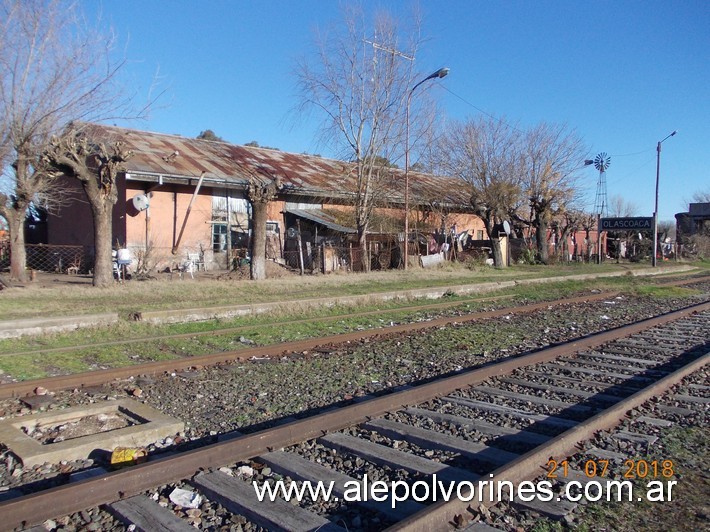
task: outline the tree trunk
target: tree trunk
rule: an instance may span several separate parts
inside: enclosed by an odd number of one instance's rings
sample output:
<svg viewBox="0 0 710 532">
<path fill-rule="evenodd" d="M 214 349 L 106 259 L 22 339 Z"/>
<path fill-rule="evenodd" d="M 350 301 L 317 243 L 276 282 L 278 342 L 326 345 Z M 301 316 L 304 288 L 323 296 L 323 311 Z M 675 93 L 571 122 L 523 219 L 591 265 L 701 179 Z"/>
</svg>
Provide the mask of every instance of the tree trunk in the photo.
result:
<svg viewBox="0 0 710 532">
<path fill-rule="evenodd" d="M 24 282 L 27 280 L 26 266 L 26 255 L 24 225 L 25 215 L 26 209 L 22 209 L 8 208 L 7 219 L 10 238 L 10 254 L 11 258 L 10 265 L 10 279 L 15 281 Z"/>
<path fill-rule="evenodd" d="M 266 234 L 267 208 L 268 202 L 256 201 L 252 201 L 252 217 L 253 221 L 252 228 L 252 242 L 250 271 L 252 280 L 259 280 L 266 279 Z"/>
<path fill-rule="evenodd" d="M 247 192 L 247 196 L 252 206 L 252 230 L 251 261 L 250 272 L 252 280 L 257 280 L 266 279 L 266 233 L 267 209 L 269 202 L 275 198 L 282 185 L 280 178 L 276 177 L 273 181 L 265 181 L 253 178 L 250 181 Z"/>
<path fill-rule="evenodd" d="M 0 193 L 0 213 L 7 221 L 10 240 L 10 252 L 11 256 L 10 267 L 10 279 L 21 282 L 27 282 L 25 236 L 25 219 L 32 197 L 20 184 L 25 184 L 27 189 L 32 189 L 33 181 L 29 162 L 30 158 L 24 152 L 19 152 L 15 165 L 15 173 L 17 184 L 17 194 L 10 199 L 7 195 Z"/>
<path fill-rule="evenodd" d="M 93 286 L 100 287 L 106 287 L 112 285 L 114 281 L 113 272 L 112 247 L 112 223 L 113 205 L 109 199 L 99 204 L 91 202 L 93 214 L 94 228 L 94 240 L 95 248 Z"/>
<path fill-rule="evenodd" d="M 497 234 L 494 234 L 495 220 L 491 218 L 481 217 L 484 223 L 485 228 L 490 241 L 493 255 L 494 267 L 498 268 L 502 268 L 507 266 L 506 262 L 503 256 L 501 244 L 501 240 Z"/>
<path fill-rule="evenodd" d="M 367 244 L 366 231 L 358 229 L 358 245 L 360 252 L 361 271 L 366 272 L 370 272 L 370 264 L 367 249 Z M 408 256 L 403 259 L 408 261 Z"/>
<path fill-rule="evenodd" d="M 570 230 L 566 228 L 561 231 L 560 236 L 558 247 L 559 252 L 561 256 L 562 261 L 568 263 L 570 260 L 570 253 L 569 240 Z"/>
<path fill-rule="evenodd" d="M 537 247 L 539 261 L 543 264 L 548 264 L 549 260 L 549 250 L 547 238 L 548 223 L 544 215 L 537 214 L 534 221 L 534 225 L 536 233 Z"/>
<path fill-rule="evenodd" d="M 43 155 L 54 168 L 57 174 L 78 179 L 81 183 L 92 210 L 94 229 L 94 268 L 93 285 L 97 287 L 106 287 L 113 283 L 113 263 L 111 254 L 113 230 L 113 208 L 118 199 L 118 174 L 125 171 L 123 164 L 134 155 L 131 150 L 125 150 L 121 141 L 115 141 L 110 147 L 102 143 L 97 144 L 90 142 L 82 130 L 74 130 L 52 139 L 51 145 Z"/>
<path fill-rule="evenodd" d="M 491 238 L 492 249 L 494 265 L 497 268 L 501 268 L 506 267 L 506 262 L 503 256 L 501 245 L 501 239 L 496 236 L 495 238 Z"/>
</svg>

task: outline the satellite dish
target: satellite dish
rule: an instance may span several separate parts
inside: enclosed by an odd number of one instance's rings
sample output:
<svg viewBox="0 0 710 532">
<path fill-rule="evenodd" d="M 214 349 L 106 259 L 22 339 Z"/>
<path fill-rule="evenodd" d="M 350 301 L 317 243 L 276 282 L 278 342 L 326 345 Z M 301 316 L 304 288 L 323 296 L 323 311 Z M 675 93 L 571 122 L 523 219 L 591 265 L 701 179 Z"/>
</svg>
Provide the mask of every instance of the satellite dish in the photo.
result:
<svg viewBox="0 0 710 532">
<path fill-rule="evenodd" d="M 288 238 L 295 238 L 297 235 L 297 231 L 295 227 L 289 227 L 287 230 L 287 234 Z"/>
<path fill-rule="evenodd" d="M 144 194 L 140 194 L 133 197 L 132 200 L 133 207 L 140 212 L 146 210 L 149 206 L 150 201 L 148 195 Z"/>
<path fill-rule="evenodd" d="M 503 231 L 509 236 L 511 233 L 511 228 L 509 222 L 506 220 L 502 222 Z"/>
</svg>

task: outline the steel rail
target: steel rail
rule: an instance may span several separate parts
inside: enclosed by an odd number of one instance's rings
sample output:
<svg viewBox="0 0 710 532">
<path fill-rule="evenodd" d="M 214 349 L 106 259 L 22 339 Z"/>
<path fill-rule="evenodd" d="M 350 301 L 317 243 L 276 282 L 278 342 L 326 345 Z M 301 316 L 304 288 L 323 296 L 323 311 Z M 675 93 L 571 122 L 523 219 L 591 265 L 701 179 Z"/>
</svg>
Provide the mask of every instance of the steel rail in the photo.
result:
<svg viewBox="0 0 710 532">
<path fill-rule="evenodd" d="M 189 478 L 200 471 L 219 467 L 251 458 L 278 448 L 285 447 L 345 428 L 408 405 L 421 403 L 482 382 L 492 377 L 509 373 L 519 368 L 553 360 L 558 357 L 568 355 L 671 322 L 693 313 L 710 310 L 710 301 L 611 330 L 587 336 L 570 342 L 484 366 L 401 391 L 374 398 L 319 415 L 172 456 L 152 461 L 126 469 L 0 503 L 0 513 L 4 527 L 28 527 L 59 515 L 65 515 L 132 496 L 157 486 Z M 436 519 L 450 519 L 451 512 L 446 508 Z M 629 410 L 629 406 L 614 407 L 614 412 Z M 604 423 L 615 416 L 604 414 Z M 405 519 L 403 526 L 414 522 Z M 586 430 L 592 430 L 588 424 Z"/>
<path fill-rule="evenodd" d="M 431 328 L 482 320 L 513 314 L 526 314 L 556 306 L 569 305 L 606 299 L 616 296 L 618 291 L 570 298 L 490 311 L 478 312 L 462 316 L 440 318 L 429 321 L 403 324 L 385 328 L 366 330 L 268 345 L 251 348 L 201 355 L 95 371 L 0 384 L 0 399 L 16 397 L 32 393 L 39 386 L 51 391 L 100 385 L 118 379 L 139 375 L 153 375 L 166 372 L 179 371 L 199 366 L 214 365 L 237 361 L 246 361 L 252 358 L 258 358 L 282 356 L 284 352 L 298 352 L 309 351 L 323 345 L 341 344 L 390 335 L 412 333 Z"/>
<path fill-rule="evenodd" d="M 456 301 L 449 301 L 416 305 L 411 305 L 366 311 L 324 316 L 314 316 L 299 319 L 238 326 L 220 329 L 208 330 L 151 336 L 143 336 L 126 339 L 109 341 L 90 344 L 80 344 L 71 346 L 0 353 L 0 357 L 35 355 L 42 355 L 63 352 L 68 352 L 100 347 L 110 347 L 122 345 L 141 344 L 150 341 L 176 340 L 204 336 L 217 336 L 260 329 L 271 326 L 284 326 L 298 324 L 318 322 L 326 322 L 391 313 L 425 311 L 460 306 L 470 303 L 490 302 L 515 297 L 512 295 L 495 296 L 457 299 Z M 387 326 L 381 329 L 386 330 Z"/>
<path fill-rule="evenodd" d="M 542 474 L 544 466 L 551 459 L 562 460 L 577 452 L 579 442 L 592 438 L 595 433 L 612 428 L 624 419 L 629 411 L 638 407 L 647 401 L 662 394 L 691 374 L 710 363 L 710 351 L 649 386 L 641 390 L 599 413 L 505 465 L 493 471 L 489 481 L 507 481 L 517 484 L 526 480 L 532 480 Z M 454 529 L 456 516 L 463 515 L 473 516 L 482 507 L 487 508 L 497 504 L 489 500 L 477 501 L 475 505 L 455 497 L 453 500 L 436 503 L 405 519 L 388 528 L 387 531 L 425 532 Z M 463 499 L 474 500 L 475 495 L 467 486 L 461 493 Z"/>
<path fill-rule="evenodd" d="M 597 301 L 616 296 L 620 292 L 608 292 L 587 296 L 582 296 L 490 311 L 473 313 L 465 316 L 442 318 L 414 324 L 404 324 L 396 326 L 315 338 L 238 350 L 226 351 L 212 354 L 184 357 L 175 359 L 101 370 L 0 384 L 0 399 L 18 397 L 32 393 L 38 386 L 51 391 L 80 388 L 99 385 L 112 381 L 138 375 L 154 375 L 167 372 L 186 370 L 198 366 L 215 365 L 238 361 L 246 361 L 251 358 L 281 356 L 288 351 L 304 351 L 328 344 L 353 342 L 385 335 L 419 331 L 427 328 L 499 317 L 509 314 L 524 314 L 554 306 L 590 301 Z M 710 276 L 698 278 L 684 279 L 663 283 L 663 286 L 679 286 L 710 280 Z M 195 336 L 193 332 L 174 336 L 174 337 Z M 437 303 L 431 307 L 449 305 L 449 303 Z M 450 302 L 452 306 L 466 302 Z"/>
<path fill-rule="evenodd" d="M 239 326 L 220 329 L 207 330 L 182 333 L 134 337 L 126 339 L 108 341 L 90 344 L 80 344 L 62 347 L 33 349 L 11 352 L 0 352 L 0 357 L 35 355 L 42 355 L 54 353 L 68 352 L 99 347 L 109 347 L 144 343 L 148 341 L 157 341 L 190 338 L 211 335 L 223 335 L 252 330 L 274 325 L 286 325 L 317 322 L 325 322 L 367 316 L 373 316 L 390 313 L 423 311 L 435 309 L 443 309 L 473 303 L 494 301 L 513 298 L 514 294 L 509 295 L 489 296 L 481 296 L 457 299 L 456 301 L 449 301 L 416 305 L 410 305 L 359 312 L 354 312 L 325 316 L 316 316 L 300 319 Z M 710 275 L 697 278 L 688 278 L 660 283 L 661 286 L 679 286 L 701 282 L 710 281 Z"/>
</svg>

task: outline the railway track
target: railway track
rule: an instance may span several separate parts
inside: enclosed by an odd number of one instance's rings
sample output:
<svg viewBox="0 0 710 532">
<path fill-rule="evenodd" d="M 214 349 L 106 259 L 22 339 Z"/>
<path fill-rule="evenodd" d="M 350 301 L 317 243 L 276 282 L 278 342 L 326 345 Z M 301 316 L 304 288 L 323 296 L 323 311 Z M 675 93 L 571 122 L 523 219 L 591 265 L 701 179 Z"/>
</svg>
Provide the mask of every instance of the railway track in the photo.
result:
<svg viewBox="0 0 710 532">
<path fill-rule="evenodd" d="M 56 347 L 39 346 L 35 348 L 12 351 L 0 351 L 0 357 L 5 357 L 31 355 L 50 355 L 56 353 L 70 353 L 76 351 L 106 347 L 138 345 L 142 345 L 148 342 L 164 342 L 205 337 L 229 335 L 240 333 L 252 333 L 264 328 L 276 325 L 290 326 L 300 324 L 318 322 L 326 323 L 334 321 L 398 313 L 410 313 L 434 311 L 442 311 L 473 304 L 511 299 L 514 295 L 502 295 L 500 296 L 482 296 L 458 298 L 452 301 L 441 301 L 390 307 L 381 309 L 333 314 L 329 316 L 315 316 L 286 320 L 281 322 L 270 320 L 255 324 L 244 325 L 233 327 L 219 327 L 182 333 L 135 336 L 118 340 L 99 341 L 90 343 L 78 343 L 71 345 Z M 658 285 L 668 287 L 685 285 L 710 281 L 710 276 L 694 276 L 680 279 L 665 280 Z M 605 297 L 612 297 L 615 293 L 607 292 Z M 517 306 L 511 309 L 516 312 Z"/>
<path fill-rule="evenodd" d="M 241 515 L 247 526 L 292 530 L 390 528 L 401 530 L 434 530 L 466 525 L 479 505 L 455 498 L 449 501 L 403 499 L 394 504 L 392 493 L 380 501 L 342 506 L 346 487 L 365 483 L 365 476 L 406 490 L 433 477 L 463 486 L 462 499 L 469 497 L 468 486 L 482 479 L 500 479 L 515 483 L 537 477 L 552 459 L 561 462 L 597 431 L 613 427 L 632 409 L 661 394 L 686 377 L 705 367 L 710 359 L 710 303 L 703 304 L 435 380 L 279 426 L 129 468 L 0 503 L 3 527 L 20 528 L 102 505 L 123 522 L 147 530 L 193 530 L 194 523 L 217 528 L 230 522 L 229 513 Z M 299 486 L 306 481 L 331 481 L 341 501 L 292 503 L 281 500 L 272 503 L 258 502 L 252 480 L 259 486 L 275 483 L 275 473 Z M 159 492 L 177 485 L 201 494 L 206 500 L 192 511 L 177 509 L 160 497 Z M 689 410 L 706 407 L 709 387 L 700 385 L 697 396 L 673 395 L 673 402 Z M 571 510 L 570 502 L 562 500 L 546 506 L 560 513 Z M 644 433 L 625 434 L 627 438 L 644 439 Z M 158 502 L 148 495 L 158 493 Z"/>
<path fill-rule="evenodd" d="M 53 391 L 100 385 L 118 379 L 123 379 L 138 375 L 149 375 L 188 370 L 192 368 L 248 360 L 280 357 L 287 353 L 296 353 L 317 349 L 326 349 L 330 345 L 356 342 L 392 334 L 412 333 L 446 325 L 466 323 L 510 315 L 528 314 L 552 307 L 607 300 L 616 296 L 617 292 L 599 293 L 488 311 L 456 314 L 414 323 L 404 323 L 381 328 L 361 330 L 352 332 L 267 345 L 159 361 L 52 377 L 0 384 L 0 399 L 15 397 L 30 394 L 38 387 Z M 240 328 L 161 336 L 158 340 L 172 340 L 197 336 L 232 333 L 244 329 Z M 399 309 L 395 311 L 444 309 L 466 304 L 468 300 L 452 302 L 440 302 Z M 697 277 L 666 282 L 661 286 L 683 286 L 707 282 L 710 277 Z M 55 352 L 66 352 L 87 346 L 76 346 L 44 351 L 13 353 L 18 354 L 40 353 L 50 355 Z M 346 317 L 377 315 L 391 310 L 349 313 Z M 93 344 L 96 348 L 106 345 L 114 345 L 114 342 Z M 317 320 L 343 319 L 342 315 Z M 132 340 L 119 343 L 131 344 Z M 304 320 L 293 320 L 297 323 Z"/>
<path fill-rule="evenodd" d="M 70 352 L 90 348 L 94 349 L 98 347 L 140 345 L 149 341 L 156 342 L 198 338 L 208 336 L 214 336 L 231 335 L 239 333 L 252 333 L 261 329 L 275 325 L 289 326 L 317 321 L 326 323 L 334 321 L 396 313 L 433 311 L 465 306 L 469 304 L 498 301 L 513 298 L 512 294 L 504 296 L 498 296 L 467 298 L 458 298 L 454 301 L 448 301 L 415 305 L 409 305 L 375 310 L 345 313 L 328 316 L 311 317 L 287 320 L 282 322 L 269 320 L 262 323 L 182 333 L 141 336 L 123 339 L 51 348 L 41 348 L 10 352 L 0 352 L 0 356 L 39 355 Z M 710 280 L 709 276 L 706 280 Z"/>
<path fill-rule="evenodd" d="M 327 345 L 353 343 L 387 334 L 415 333 L 424 330 L 456 323 L 463 323 L 515 314 L 528 314 L 554 306 L 572 305 L 585 302 L 602 301 L 615 296 L 615 291 L 595 294 L 490 311 L 438 318 L 417 323 L 407 323 L 380 329 L 365 330 L 256 347 L 140 364 L 125 367 L 91 371 L 82 373 L 0 384 L 0 398 L 18 397 L 30 393 L 39 386 L 48 390 L 72 389 L 100 385 L 116 379 L 126 378 L 137 375 L 151 375 L 167 372 L 184 370 L 195 367 L 281 356 L 285 353 L 296 353 L 316 349 L 327 349 Z"/>
</svg>

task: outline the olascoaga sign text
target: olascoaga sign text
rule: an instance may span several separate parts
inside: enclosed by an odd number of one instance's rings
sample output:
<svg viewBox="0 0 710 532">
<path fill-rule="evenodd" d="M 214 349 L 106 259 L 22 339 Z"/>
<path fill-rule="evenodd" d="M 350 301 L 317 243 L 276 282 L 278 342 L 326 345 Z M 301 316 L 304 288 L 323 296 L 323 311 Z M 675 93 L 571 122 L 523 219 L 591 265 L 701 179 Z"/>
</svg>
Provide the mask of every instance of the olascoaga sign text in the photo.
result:
<svg viewBox="0 0 710 532">
<path fill-rule="evenodd" d="M 626 217 L 624 218 L 601 218 L 600 222 L 601 226 L 601 231 L 628 230 L 651 230 L 653 227 L 653 217 Z"/>
</svg>

